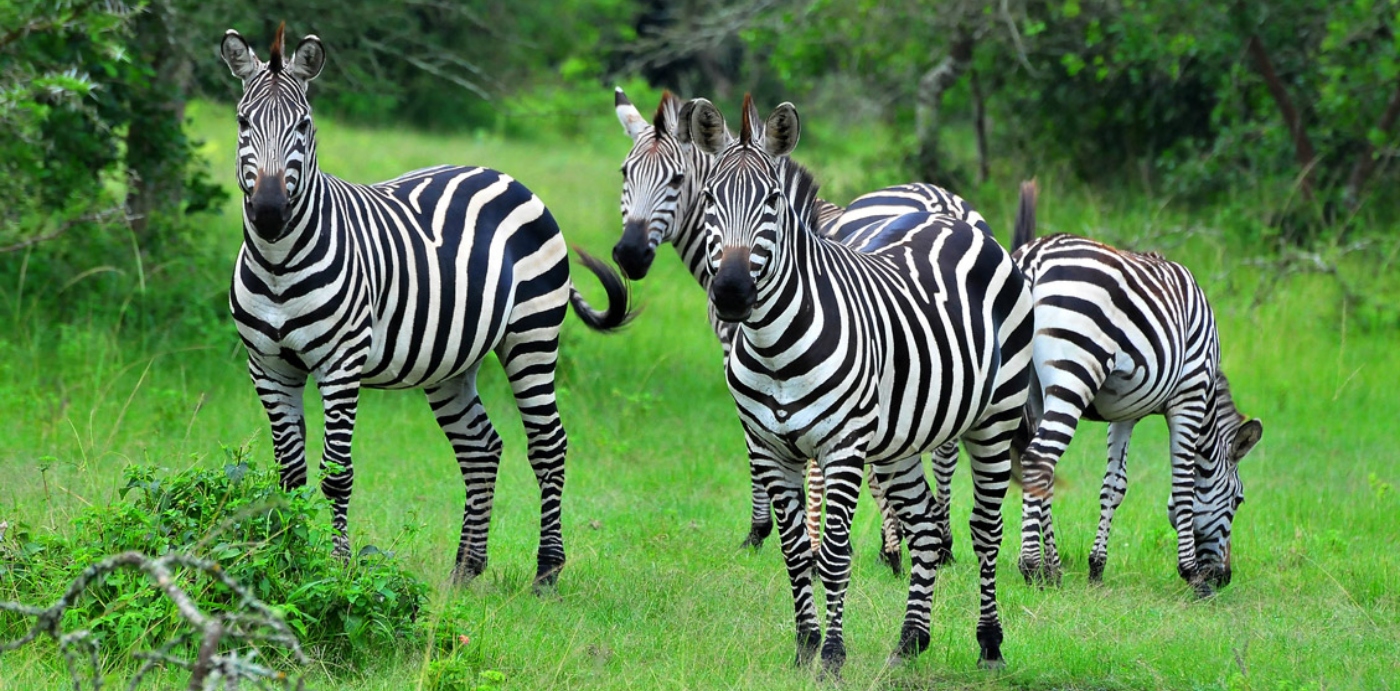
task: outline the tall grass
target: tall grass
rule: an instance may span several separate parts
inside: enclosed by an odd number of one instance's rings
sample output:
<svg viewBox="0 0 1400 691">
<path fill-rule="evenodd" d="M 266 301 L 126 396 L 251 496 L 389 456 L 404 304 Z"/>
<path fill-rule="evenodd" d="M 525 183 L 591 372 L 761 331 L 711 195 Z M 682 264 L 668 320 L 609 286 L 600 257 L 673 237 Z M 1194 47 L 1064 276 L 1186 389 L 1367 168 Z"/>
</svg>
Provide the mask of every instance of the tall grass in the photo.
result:
<svg viewBox="0 0 1400 691">
<path fill-rule="evenodd" d="M 1174 537 L 1165 519 L 1169 477 L 1164 424 L 1142 424 L 1130 451 L 1130 492 L 1117 516 L 1104 586 L 1090 587 L 1084 579 L 1105 455 L 1105 427 L 1086 422 L 1062 463 L 1057 522 L 1068 573 L 1060 589 L 1031 589 L 1015 575 L 1019 500 L 1008 500 L 999 590 L 1009 670 L 991 675 L 975 670 L 975 573 L 966 529 L 957 529 L 956 564 L 941 574 L 934 601 L 933 645 L 916 663 L 893 671 L 882 666 L 898 632 L 906 587 L 877 564 L 878 520 L 865 500 L 853 528 L 858 557 L 847 604 L 848 688 L 1128 688 L 1233 689 L 1391 688 L 1400 644 L 1399 483 L 1394 424 L 1399 417 L 1400 330 L 1384 308 L 1397 297 L 1394 239 L 1340 259 L 1341 274 L 1295 273 L 1276 281 L 1279 263 L 1250 263 L 1254 247 L 1238 238 L 1239 209 L 1188 211 L 1132 194 L 1104 196 L 1042 174 L 1040 232 L 1074 232 L 1141 249 L 1160 249 L 1194 269 L 1221 319 L 1225 367 L 1242 410 L 1265 421 L 1265 439 L 1240 468 L 1248 499 L 1236 522 L 1235 582 L 1210 601 L 1196 601 L 1174 573 Z M 498 369 L 484 369 L 481 394 L 505 442 L 487 573 L 463 591 L 446 584 L 460 520 L 462 488 L 449 447 L 417 392 L 365 392 L 355 442 L 357 477 L 350 527 L 356 545 L 380 541 L 408 522 L 422 527 L 400 550 L 412 568 L 435 583 L 433 627 L 469 640 L 461 652 L 473 665 L 505 674 L 504 688 L 814 688 L 814 677 L 789 667 L 793 646 L 789 590 L 776 543 L 754 553 L 737 549 L 747 525 L 748 482 L 742 439 L 704 315 L 704 298 L 673 253 L 663 250 L 651 275 L 634 289 L 644 314 L 620 336 L 599 337 L 569 319 L 563 339 L 561 410 L 571 435 L 564 517 L 569 560 L 555 597 L 528 593 L 538 526 L 538 495 L 509 391 Z M 266 422 L 248 381 L 232 324 L 157 324 L 169 337 L 136 341 L 100 319 L 62 326 L 21 310 L 0 348 L 0 517 L 63 530 L 79 505 L 112 500 L 125 463 L 150 459 L 176 469 L 210 461 L 222 443 L 252 439 L 255 454 L 271 459 Z M 618 234 L 619 164 L 629 144 L 613 119 L 609 92 L 600 89 L 598 116 L 581 126 L 585 139 L 521 142 L 357 128 L 319 119 L 320 160 L 327 171 L 357 181 L 382 180 L 414 167 L 446 162 L 491 165 L 525 182 L 550 206 L 571 243 L 604 256 Z M 839 203 L 870 187 L 899 181 L 879 162 L 889 143 L 875 132 L 865 148 L 816 129 L 799 150 Z M 381 664 L 361 670 L 326 669 L 321 688 L 405 689 L 428 678 L 424 651 L 387 651 Z M 229 106 L 200 104 L 190 111 L 218 179 L 232 185 L 234 129 Z M 60 666 L 51 652 L 0 656 L 0 689 L 61 688 Z M 210 274 L 228 276 L 241 235 L 236 201 L 204 231 L 211 255 L 225 258 Z M 1014 177 L 967 192 L 1004 238 L 1014 211 Z M 971 484 L 964 466 L 954 483 L 954 521 L 966 526 Z M 320 452 L 315 393 L 308 401 L 312 454 Z M 574 274 L 591 300 L 602 296 L 587 272 Z M 219 303 L 226 282 L 189 298 Z"/>
</svg>

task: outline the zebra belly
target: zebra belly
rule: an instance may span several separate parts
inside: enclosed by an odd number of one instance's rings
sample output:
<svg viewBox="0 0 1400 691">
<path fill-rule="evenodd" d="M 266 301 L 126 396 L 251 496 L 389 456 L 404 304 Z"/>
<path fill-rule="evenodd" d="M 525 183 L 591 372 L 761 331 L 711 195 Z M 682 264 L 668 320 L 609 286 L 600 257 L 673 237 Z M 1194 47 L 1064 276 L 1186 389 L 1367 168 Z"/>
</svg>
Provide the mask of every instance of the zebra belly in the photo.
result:
<svg viewBox="0 0 1400 691">
<path fill-rule="evenodd" d="M 1137 420 L 1152 414 L 1161 412 L 1175 387 L 1169 382 L 1163 382 L 1152 377 L 1146 368 L 1134 362 L 1127 362 L 1114 366 L 1084 415 L 1089 419 L 1100 421 L 1120 421 Z M 1115 360 L 1120 361 L 1129 359 L 1120 354 Z"/>
</svg>

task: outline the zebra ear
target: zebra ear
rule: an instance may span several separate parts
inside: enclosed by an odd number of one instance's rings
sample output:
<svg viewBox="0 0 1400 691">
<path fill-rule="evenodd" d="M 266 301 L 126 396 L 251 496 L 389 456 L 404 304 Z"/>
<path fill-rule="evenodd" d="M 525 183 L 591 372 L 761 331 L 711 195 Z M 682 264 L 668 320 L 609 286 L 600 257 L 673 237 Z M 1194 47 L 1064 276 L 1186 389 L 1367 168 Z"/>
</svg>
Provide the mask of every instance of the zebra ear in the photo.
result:
<svg viewBox="0 0 1400 691">
<path fill-rule="evenodd" d="M 292 77 L 305 84 L 316 78 L 321 72 L 324 66 L 326 58 L 324 48 L 319 38 L 314 35 L 308 35 L 302 39 L 298 45 L 286 70 Z"/>
<path fill-rule="evenodd" d="M 728 136 L 723 115 L 709 100 L 698 98 L 691 102 L 693 108 L 689 120 L 689 135 L 700 149 L 709 154 L 718 154 L 726 145 Z"/>
<path fill-rule="evenodd" d="M 1257 419 L 1252 419 L 1243 423 L 1237 428 L 1230 450 L 1230 459 L 1237 463 L 1252 450 L 1262 437 L 1262 422 Z"/>
<path fill-rule="evenodd" d="M 220 55 L 234 76 L 245 82 L 260 71 L 262 64 L 258 59 L 247 42 L 236 30 L 231 29 L 226 32 L 220 46 Z"/>
<path fill-rule="evenodd" d="M 778 106 L 765 123 L 763 137 L 764 149 L 770 155 L 776 157 L 789 155 L 795 148 L 800 137 L 800 119 L 794 106 L 787 101 Z"/>
<path fill-rule="evenodd" d="M 677 130 L 677 125 L 681 103 L 679 99 L 668 91 L 664 91 L 653 120 L 654 134 L 659 137 L 663 133 L 674 134 Z"/>
<path fill-rule="evenodd" d="M 621 87 L 616 87 L 615 94 L 615 110 L 618 118 L 628 136 L 636 140 L 645 128 L 647 124 L 646 120 L 626 96 Z"/>
</svg>

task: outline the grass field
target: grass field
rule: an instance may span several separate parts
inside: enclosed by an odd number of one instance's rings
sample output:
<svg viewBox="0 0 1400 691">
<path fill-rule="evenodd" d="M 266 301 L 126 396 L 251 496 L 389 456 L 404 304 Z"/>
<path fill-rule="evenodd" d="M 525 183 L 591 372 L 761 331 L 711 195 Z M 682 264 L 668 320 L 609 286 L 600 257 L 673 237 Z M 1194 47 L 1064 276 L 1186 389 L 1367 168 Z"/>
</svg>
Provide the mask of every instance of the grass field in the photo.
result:
<svg viewBox="0 0 1400 691">
<path fill-rule="evenodd" d="M 965 459 L 953 486 L 957 563 L 942 573 L 934 596 L 933 645 L 916 663 L 892 671 L 882 665 L 898 634 L 907 586 L 877 563 L 878 519 L 867 497 L 855 517 L 856 567 L 848 597 L 846 688 L 1258 689 L 1388 689 L 1400 684 L 1400 475 L 1394 424 L 1400 419 L 1400 330 L 1384 308 L 1357 316 L 1334 278 L 1320 273 L 1291 276 L 1255 305 L 1271 269 L 1242 261 L 1211 214 L 1192 216 L 1169 206 L 1099 197 L 1042 175 L 1041 232 L 1066 231 L 1165 252 L 1191 267 L 1210 294 L 1221 322 L 1225 367 L 1242 410 L 1264 420 L 1265 439 L 1240 468 L 1248 496 L 1235 524 L 1234 583 L 1208 602 L 1195 599 L 1174 572 L 1174 539 L 1165 514 L 1169 478 L 1164 424 L 1141 424 L 1130 454 L 1131 488 L 1116 520 L 1105 584 L 1091 587 L 1085 577 L 1104 463 L 1105 425 L 1085 423 L 1062 464 L 1056 520 L 1067 573 L 1061 588 L 1042 590 L 1025 586 L 1015 569 L 1020 498 L 1008 498 L 999 587 L 1008 668 L 997 674 L 975 669 L 976 579 L 966 526 L 971 494 Z M 356 484 L 350 523 L 355 546 L 392 540 L 406 523 L 422 528 L 396 549 L 416 572 L 436 584 L 434 625 L 469 636 L 472 660 L 504 674 L 506 689 L 793 689 L 823 686 L 810 672 L 792 670 L 793 632 L 789 586 L 774 540 L 755 553 L 737 549 L 748 523 L 748 486 L 742 439 L 699 291 L 672 252 L 663 251 L 651 276 L 634 288 L 645 313 L 623 334 L 599 337 L 570 317 L 563 342 L 561 408 L 571 438 L 564 518 L 569 561 L 554 596 L 531 595 L 539 503 L 512 400 L 498 369 L 484 369 L 481 394 L 506 441 L 487 573 L 463 591 L 447 586 L 463 494 L 451 452 L 418 392 L 368 392 L 363 396 L 355 446 Z M 177 469 L 222 458 L 219 445 L 249 442 L 262 463 L 272 463 L 266 420 L 248 381 L 231 321 L 202 340 L 153 338 L 140 348 L 124 342 L 98 320 L 59 327 L 18 308 L 0 349 L 0 517 L 58 530 L 85 504 L 112 501 L 124 464 L 147 460 Z M 360 182 L 439 162 L 480 163 L 505 170 L 532 187 L 552 208 L 570 242 L 605 257 L 618 233 L 619 164 L 630 143 L 612 121 L 610 94 L 600 93 L 596 142 L 565 146 L 363 129 L 319 121 L 320 160 L 326 171 Z M 411 689 L 421 684 L 423 650 L 388 650 L 365 668 L 317 671 L 314 688 Z M 1345 273 L 1375 306 L 1394 304 L 1397 242 L 1346 260 Z M 824 141 L 814 134 L 797 153 L 833 184 L 829 198 L 844 203 L 862 186 L 897 182 L 861 172 L 858 154 L 812 158 Z M 0 689 L 63 688 L 62 660 L 44 650 L 0 656 Z M 191 111 L 220 181 L 232 183 L 232 108 L 203 105 Z M 1009 230 L 1015 192 L 1009 181 L 968 193 L 1004 239 Z M 234 204 L 206 230 L 231 265 L 241 236 Z M 227 272 L 192 299 L 211 299 L 227 289 Z M 602 295 L 586 271 L 574 274 L 594 301 Z M 310 413 L 313 454 L 319 447 L 319 414 Z"/>
</svg>

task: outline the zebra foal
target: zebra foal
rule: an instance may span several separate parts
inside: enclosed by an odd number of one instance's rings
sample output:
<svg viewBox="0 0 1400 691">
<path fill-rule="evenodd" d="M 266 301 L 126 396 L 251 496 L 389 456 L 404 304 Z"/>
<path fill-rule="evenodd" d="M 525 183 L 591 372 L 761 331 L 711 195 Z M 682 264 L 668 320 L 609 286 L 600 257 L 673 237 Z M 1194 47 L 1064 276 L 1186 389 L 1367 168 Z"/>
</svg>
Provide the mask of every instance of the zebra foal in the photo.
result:
<svg viewBox="0 0 1400 691">
<path fill-rule="evenodd" d="M 243 37 L 231 29 L 222 39 L 219 53 L 245 90 L 238 104 L 238 182 L 243 193 L 244 235 L 230 290 L 230 307 L 248 355 L 249 372 L 269 419 L 283 487 L 302 486 L 307 480 L 303 391 L 310 376 L 322 395 L 326 422 L 321 488 L 331 501 L 335 553 L 349 556 L 348 507 L 353 481 L 351 446 L 360 388 L 425 389 L 430 406 L 452 445 L 466 488 L 464 518 L 452 577 L 465 583 L 484 569 L 495 480 L 503 446 L 477 395 L 476 374 L 487 353 L 495 351 L 511 385 L 528 439 L 528 456 L 541 491 L 541 528 L 536 580 L 541 586 L 553 583 L 565 560 L 560 513 L 567 439 L 557 411 L 554 381 L 560 329 L 569 303 L 588 327 L 607 332 L 628 321 L 626 284 L 604 264 L 580 255 L 606 288 L 610 307 L 604 312 L 593 311 L 571 285 L 565 244 L 555 220 L 537 196 L 505 174 L 479 167 L 437 166 L 372 185 L 350 183 L 319 171 L 307 86 L 323 69 L 326 52 L 317 36 L 305 36 L 290 56 L 284 56 L 283 27 L 278 28 L 267 63 L 258 59 Z"/>
<path fill-rule="evenodd" d="M 621 168 L 623 183 L 621 202 L 623 232 L 613 249 L 613 259 L 628 278 L 641 281 L 648 273 L 659 244 L 670 243 L 701 287 L 707 289 L 710 281 L 702 233 L 700 191 L 713 166 L 714 157 L 693 144 L 689 120 L 691 109 L 707 101 L 699 98 L 686 103 L 665 91 L 653 118 L 648 122 L 619 87 L 615 93 L 615 111 L 633 145 Z M 817 198 L 816 232 L 855 247 L 866 247 L 871 241 L 866 231 L 883 220 L 915 211 L 942 214 L 968 221 L 990 237 L 990 229 L 980 214 L 962 198 L 934 185 L 913 183 L 884 188 L 858 197 L 847 209 Z M 902 565 L 899 522 L 873 472 L 867 477 L 882 518 L 882 559 L 898 574 Z M 935 452 L 933 465 L 940 499 L 941 529 L 946 536 L 940 560 L 952 560 L 952 536 L 947 515 L 948 488 L 956 459 L 956 444 L 952 442 Z M 743 546 L 758 547 L 772 531 L 770 504 L 762 485 L 752 477 L 751 527 Z M 818 544 L 823 481 L 819 467 L 814 462 L 808 466 L 808 530 L 814 545 Z M 718 320 L 710 309 L 710 322 L 727 358 L 734 333 L 734 326 Z M 718 130 L 726 143 L 733 137 L 723 128 Z"/>
<path fill-rule="evenodd" d="M 1025 402 L 1032 330 L 1029 289 L 1006 251 L 969 223 L 941 215 L 914 213 L 887 219 L 871 229 L 872 247 L 863 253 L 810 232 L 816 217 L 816 185 L 808 171 L 784 159 L 796 145 L 801 128 L 795 108 L 785 102 L 764 123 L 746 96 L 738 141 L 724 143 L 722 115 L 706 102 L 695 107 L 690 123 L 698 145 L 719 157 L 702 193 L 710 272 L 709 299 L 718 318 L 739 325 L 727 363 L 727 378 L 745 433 L 753 472 L 761 479 L 773 503 L 794 599 L 798 665 L 809 663 L 820 650 L 824 671 L 838 674 L 846 656 L 842 627 L 845 593 L 851 570 L 849 528 L 865 464 L 872 464 L 909 536 L 912 567 L 906 613 L 892 662 L 916 655 L 928 647 L 930 608 L 940 537 L 932 521 L 935 501 L 918 455 L 961 437 L 972 459 L 974 502 L 971 524 L 980 577 L 979 662 L 1000 667 L 1002 634 L 996 602 L 996 558 L 1002 535 L 1001 505 L 1010 476 L 1010 444 Z M 801 474 L 808 458 L 816 458 L 827 479 L 827 507 L 821 547 L 816 555 L 802 527 Z M 825 643 L 818 623 L 812 581 L 814 567 L 823 582 L 827 602 Z"/>
<path fill-rule="evenodd" d="M 1169 518 L 1177 534 L 1178 574 L 1203 595 L 1231 581 L 1230 540 L 1234 516 L 1244 497 L 1237 464 L 1262 437 L 1262 423 L 1238 412 L 1220 364 L 1220 346 L 1214 316 L 1206 297 L 1188 269 L 1157 254 L 1124 251 L 1088 239 L 1062 234 L 1033 239 L 1033 225 L 1020 226 L 1013 242 L 1015 260 L 1032 286 L 1035 319 L 1034 368 L 1025 424 L 1018 434 L 1025 495 L 1019 568 L 1027 580 L 1059 582 L 1061 567 L 1051 517 L 1054 472 L 1081 419 L 1108 421 L 1108 463 L 1100 499 L 1100 519 L 1089 561 L 1089 580 L 1102 580 L 1112 519 L 1126 492 L 1126 454 L 1133 427 L 1146 415 L 1164 415 L 1170 434 L 1172 488 L 1168 504 Z"/>
</svg>

